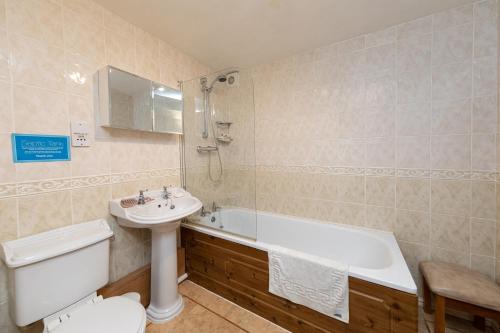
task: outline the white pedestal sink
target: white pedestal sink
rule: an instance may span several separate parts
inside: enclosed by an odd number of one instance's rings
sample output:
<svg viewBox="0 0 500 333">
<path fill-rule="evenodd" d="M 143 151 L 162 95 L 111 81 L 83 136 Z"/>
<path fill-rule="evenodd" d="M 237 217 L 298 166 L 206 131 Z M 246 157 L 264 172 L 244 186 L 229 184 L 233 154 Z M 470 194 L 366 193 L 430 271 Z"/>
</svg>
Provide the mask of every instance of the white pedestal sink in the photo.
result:
<svg viewBox="0 0 500 333">
<path fill-rule="evenodd" d="M 177 279 L 177 247 L 176 230 L 180 224 L 180 219 L 195 213 L 202 207 L 202 202 L 181 189 L 173 188 L 171 200 L 162 198 L 163 191 L 150 191 L 145 193 L 145 197 L 153 199 L 144 204 L 126 208 L 121 205 L 122 199 L 133 199 L 137 201 L 137 197 L 133 197 L 111 200 L 110 205 L 111 214 L 118 217 L 118 223 L 123 226 L 137 228 L 148 228 L 152 230 L 151 290 L 151 302 L 147 309 L 147 318 L 154 323 L 161 323 L 170 320 L 183 310 L 183 300 L 178 292 Z"/>
</svg>

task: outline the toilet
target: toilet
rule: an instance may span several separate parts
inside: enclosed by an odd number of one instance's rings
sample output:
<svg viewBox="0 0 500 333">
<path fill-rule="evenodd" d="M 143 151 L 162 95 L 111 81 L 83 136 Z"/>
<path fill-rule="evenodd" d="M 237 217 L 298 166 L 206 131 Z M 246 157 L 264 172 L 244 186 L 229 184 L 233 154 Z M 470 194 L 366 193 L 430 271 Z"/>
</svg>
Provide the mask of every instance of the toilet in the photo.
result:
<svg viewBox="0 0 500 333">
<path fill-rule="evenodd" d="M 44 325 L 44 333 L 83 333 L 87 332 L 100 333 L 144 333 L 146 325 L 146 312 L 140 301 L 139 293 L 131 293 L 104 299 L 95 292 L 109 282 L 109 261 L 110 239 L 114 234 L 105 220 L 96 220 L 53 230 L 24 238 L 2 243 L 2 258 L 8 268 L 9 312 L 16 325 L 22 327 L 43 319 Z"/>
</svg>

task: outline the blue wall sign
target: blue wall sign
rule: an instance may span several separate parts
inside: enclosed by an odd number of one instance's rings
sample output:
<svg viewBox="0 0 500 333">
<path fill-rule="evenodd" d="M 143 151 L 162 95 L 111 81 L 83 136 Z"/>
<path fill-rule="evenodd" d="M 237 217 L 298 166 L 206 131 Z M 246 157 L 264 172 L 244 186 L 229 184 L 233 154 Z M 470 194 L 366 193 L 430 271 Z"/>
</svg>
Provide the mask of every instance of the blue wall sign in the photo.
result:
<svg viewBox="0 0 500 333">
<path fill-rule="evenodd" d="M 19 134 L 13 133 L 11 136 L 13 157 L 14 163 L 35 162 L 68 161 L 70 160 L 70 141 L 69 136 L 49 135 L 25 134 Z"/>
</svg>

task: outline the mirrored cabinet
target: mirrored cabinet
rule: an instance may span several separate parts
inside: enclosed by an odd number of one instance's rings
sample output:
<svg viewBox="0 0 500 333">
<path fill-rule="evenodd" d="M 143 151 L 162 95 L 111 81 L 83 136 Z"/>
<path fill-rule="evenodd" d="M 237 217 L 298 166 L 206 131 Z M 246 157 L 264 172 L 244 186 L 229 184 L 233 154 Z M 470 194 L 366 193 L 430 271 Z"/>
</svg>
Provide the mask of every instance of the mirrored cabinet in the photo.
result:
<svg viewBox="0 0 500 333">
<path fill-rule="evenodd" d="M 113 128 L 128 129 L 152 132 L 182 134 L 182 114 L 183 104 L 181 91 L 160 84 L 110 66 L 106 66 L 95 75 L 95 101 L 97 122 L 100 126 Z"/>
</svg>

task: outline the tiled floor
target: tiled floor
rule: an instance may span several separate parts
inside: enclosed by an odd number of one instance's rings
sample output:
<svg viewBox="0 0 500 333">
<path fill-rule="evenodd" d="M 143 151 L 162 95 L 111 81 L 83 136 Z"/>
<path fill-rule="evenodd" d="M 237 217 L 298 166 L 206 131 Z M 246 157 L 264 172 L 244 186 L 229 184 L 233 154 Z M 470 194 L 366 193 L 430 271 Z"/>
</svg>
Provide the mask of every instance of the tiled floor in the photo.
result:
<svg viewBox="0 0 500 333">
<path fill-rule="evenodd" d="M 189 281 L 185 281 L 180 286 L 180 291 L 184 298 L 185 303 L 185 307 L 182 313 L 172 321 L 160 325 L 154 324 L 149 324 L 145 333 L 186 333 L 190 332 L 205 333 L 241 333 L 245 332 L 256 333 L 286 333 L 287 331 L 260 317 L 244 309 L 225 299 L 220 297 L 201 287 Z M 452 317 L 447 319 L 448 327 L 445 333 L 478 333 L 469 322 Z M 420 310 L 419 319 L 419 333 L 433 333 L 433 317 L 425 314 Z M 487 328 L 486 333 L 495 333 L 491 328 Z"/>
<path fill-rule="evenodd" d="M 190 332 L 203 333 L 242 333 L 246 332 L 257 333 L 283 333 L 289 332 L 260 317 L 224 299 L 189 281 L 185 281 L 180 286 L 180 291 L 184 298 L 185 307 L 182 313 L 174 319 L 164 324 L 149 324 L 145 333 L 186 333 Z"/>
</svg>

